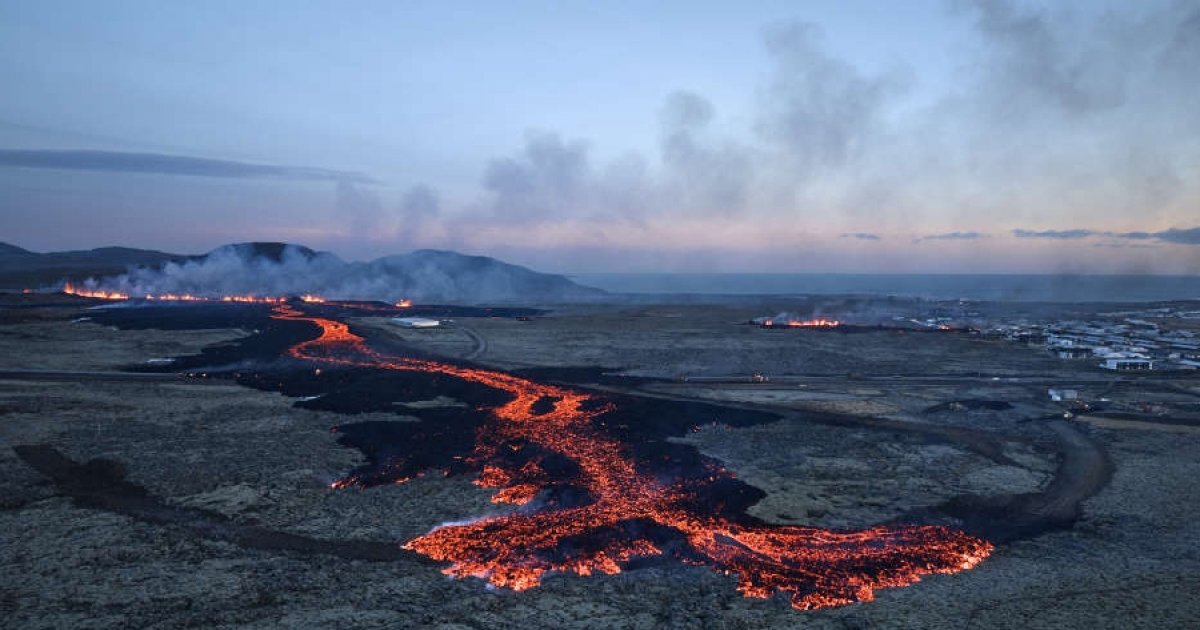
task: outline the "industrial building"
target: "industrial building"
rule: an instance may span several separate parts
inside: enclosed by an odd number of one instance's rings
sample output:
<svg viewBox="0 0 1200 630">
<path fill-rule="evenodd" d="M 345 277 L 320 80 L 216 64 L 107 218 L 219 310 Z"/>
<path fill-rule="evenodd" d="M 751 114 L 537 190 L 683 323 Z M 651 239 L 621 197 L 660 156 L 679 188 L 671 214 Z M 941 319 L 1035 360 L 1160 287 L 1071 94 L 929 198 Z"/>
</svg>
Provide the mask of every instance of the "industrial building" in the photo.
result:
<svg viewBox="0 0 1200 630">
<path fill-rule="evenodd" d="M 1073 389 L 1056 389 L 1052 388 L 1048 390 L 1048 395 L 1051 400 L 1056 402 L 1077 400 L 1079 397 L 1078 391 Z"/>
<path fill-rule="evenodd" d="M 1101 366 L 1106 369 L 1124 371 L 1141 371 L 1153 369 L 1154 361 L 1145 355 L 1130 353 L 1114 353 L 1106 356 Z"/>
<path fill-rule="evenodd" d="M 418 317 L 395 317 L 390 321 L 399 326 L 405 328 L 429 328 L 441 326 L 441 320 Z"/>
</svg>

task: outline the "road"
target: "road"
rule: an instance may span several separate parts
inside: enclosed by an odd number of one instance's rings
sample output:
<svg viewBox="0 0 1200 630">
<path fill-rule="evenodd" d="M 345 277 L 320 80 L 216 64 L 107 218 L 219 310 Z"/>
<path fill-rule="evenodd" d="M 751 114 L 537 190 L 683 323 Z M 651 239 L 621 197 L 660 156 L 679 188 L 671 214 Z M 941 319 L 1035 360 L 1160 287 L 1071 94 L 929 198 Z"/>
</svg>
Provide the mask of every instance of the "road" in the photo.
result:
<svg viewBox="0 0 1200 630">
<path fill-rule="evenodd" d="M 473 329 L 460 323 L 455 327 L 460 330 L 472 340 L 474 347 L 461 358 L 467 360 L 476 360 L 485 354 L 488 349 L 488 343 L 485 338 L 480 335 Z"/>
</svg>

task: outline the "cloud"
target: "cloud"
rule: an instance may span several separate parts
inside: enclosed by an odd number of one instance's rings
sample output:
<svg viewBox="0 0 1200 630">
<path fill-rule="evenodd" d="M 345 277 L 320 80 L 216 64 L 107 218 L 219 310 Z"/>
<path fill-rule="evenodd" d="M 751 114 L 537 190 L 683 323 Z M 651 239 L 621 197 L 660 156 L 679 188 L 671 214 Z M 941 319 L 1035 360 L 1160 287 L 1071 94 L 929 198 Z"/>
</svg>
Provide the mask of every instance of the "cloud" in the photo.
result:
<svg viewBox="0 0 1200 630">
<path fill-rule="evenodd" d="M 705 214 L 727 212 L 742 208 L 747 200 L 753 174 L 753 159 L 746 147 L 727 139 L 713 139 L 707 130 L 716 113 L 710 101 L 692 92 L 678 91 L 668 96 L 660 117 L 662 127 L 661 154 L 667 189 L 663 196 L 672 200 L 678 206 Z"/>
<path fill-rule="evenodd" d="M 1196 98 L 1195 83 L 1183 71 L 1200 41 L 1187 28 L 1178 6 L 1103 13 L 1033 8 L 1000 0 L 963 0 L 956 15 L 969 26 L 971 37 L 957 53 L 954 80 L 945 92 L 911 95 L 917 76 L 899 64 L 881 69 L 859 67 L 833 54 L 819 25 L 791 21 L 765 29 L 762 41 L 770 63 L 749 112 L 725 113 L 711 98 L 681 86 L 669 92 L 659 108 L 657 146 L 646 154 L 626 153 L 608 161 L 598 158 L 621 146 L 601 149 L 585 138 L 549 131 L 530 131 L 521 145 L 488 161 L 482 176 L 482 197 L 428 218 L 430 244 L 450 233 L 484 248 L 489 237 L 510 245 L 512 229 L 534 248 L 585 233 L 601 248 L 672 246 L 689 237 L 686 225 L 711 225 L 710 233 L 729 231 L 728 247 L 787 248 L 806 235 L 885 243 L 890 230 L 923 232 L 931 225 L 955 225 L 961 231 L 925 236 L 914 241 L 975 241 L 999 235 L 1000 217 L 1020 225 L 1023 217 L 1055 217 L 1067 225 L 1121 226 L 1135 208 L 1157 224 L 1169 224 L 1198 182 L 1181 167 L 1192 136 L 1171 131 L 1189 113 L 1170 109 Z M 1070 241 L 1111 236 L 1101 229 L 1010 230 L 1015 238 Z M 783 218 L 788 228 L 768 228 Z"/>
<path fill-rule="evenodd" d="M 1097 242 L 1092 245 L 1093 247 L 1123 249 L 1156 249 L 1161 246 L 1156 244 L 1116 242 Z"/>
<path fill-rule="evenodd" d="M 934 240 L 976 240 L 990 237 L 988 234 L 972 231 L 956 231 L 954 232 L 944 233 L 925 236 L 915 239 L 913 243 L 919 243 L 923 241 Z"/>
<path fill-rule="evenodd" d="M 938 141 L 929 141 L 929 163 L 948 166 L 940 176 L 963 194 L 958 205 L 980 209 L 976 220 L 985 221 L 995 211 L 1117 224 L 1133 216 L 1162 220 L 1183 215 L 1200 187 L 1195 171 L 1195 142 L 1200 120 L 1195 114 L 1200 85 L 1194 79 L 1194 69 L 1200 62 L 1200 38 L 1193 32 L 1200 21 L 1200 8 L 1193 3 L 1168 1 L 1094 10 L 1088 4 L 1069 7 L 1057 2 L 1039 7 L 1007 0 L 958 0 L 956 13 L 969 20 L 974 38 L 962 56 L 961 80 L 933 112 L 938 117 L 928 122 Z M 995 182 L 1014 182 L 1009 186 L 997 186 Z"/>
<path fill-rule="evenodd" d="M 780 148 L 791 160 L 796 176 L 805 177 L 820 169 L 841 167 L 858 157 L 881 125 L 881 117 L 891 97 L 901 92 L 907 83 L 897 75 L 866 76 L 853 66 L 826 53 L 823 47 L 823 32 L 819 26 L 804 22 L 792 22 L 769 29 L 765 37 L 766 47 L 775 64 L 773 75 L 765 91 L 765 100 L 755 126 L 759 139 L 767 145 Z"/>
<path fill-rule="evenodd" d="M 377 191 L 356 173 L 137 153 L 0 151 L 0 165 L 231 177 L 313 179 L 333 182 L 341 221 L 316 226 L 360 241 L 384 237 L 425 246 L 542 253 L 561 243 L 587 242 L 621 265 L 635 249 L 649 260 L 694 246 L 734 252 L 786 253 L 814 243 L 845 251 L 850 263 L 886 266 L 909 243 L 891 234 L 922 234 L 950 226 L 962 231 L 925 236 L 912 242 L 951 241 L 1038 239 L 1059 243 L 1064 261 L 1096 241 L 1196 244 L 1200 236 L 1188 229 L 1116 233 L 1108 230 L 1189 224 L 1200 189 L 1200 169 L 1195 169 L 1200 87 L 1192 75 L 1200 60 L 1200 7 L 1182 1 L 1097 9 L 993 0 L 958 0 L 956 18 L 965 29 L 955 42 L 949 75 L 925 77 L 897 67 L 858 66 L 834 53 L 819 25 L 785 22 L 762 31 L 767 66 L 745 71 L 762 78 L 752 94 L 698 93 L 686 85 L 658 85 L 665 95 L 645 152 L 621 152 L 624 146 L 598 146 L 608 138 L 581 138 L 570 129 L 530 132 L 515 146 L 484 157 L 473 187 L 463 191 L 457 179 L 443 185 L 444 197 L 425 185 Z M 1026 262 L 1015 245 L 1011 254 L 994 247 L 987 255 L 1032 264 L 1059 264 L 1050 257 Z M 1004 229 L 1016 225 L 1073 228 L 1053 230 Z M 879 244 L 855 248 L 844 239 Z"/>
<path fill-rule="evenodd" d="M 1171 228 L 1166 230 L 1154 232 L 1141 232 L 1107 233 L 1106 235 L 1124 239 L 1143 240 L 1148 240 L 1152 239 L 1175 244 L 1200 245 L 1200 226 L 1191 228 Z"/>
<path fill-rule="evenodd" d="M 1101 231 L 1089 229 L 1054 230 L 1036 231 L 1021 229 L 1012 230 L 1013 235 L 1019 238 L 1080 239 L 1098 237 L 1114 238 L 1132 240 L 1155 240 L 1175 244 L 1196 245 L 1200 244 L 1200 226 L 1191 228 L 1172 228 L 1165 230 L 1153 232 L 1141 231 L 1121 232 Z M 1119 246 L 1121 245 L 1109 243 L 1104 246 Z"/>
<path fill-rule="evenodd" d="M 488 165 L 484 177 L 484 187 L 493 197 L 493 209 L 502 218 L 540 218 L 577 208 L 586 200 L 591 174 L 587 143 L 581 140 L 565 141 L 556 133 L 532 132 L 527 135 L 525 146 L 517 156 L 493 159 Z"/>
<path fill-rule="evenodd" d="M 360 173 L 305 167 L 272 165 L 175 155 L 94 150 L 0 150 L 0 166 L 24 168 L 119 173 L 138 173 L 221 178 L 260 179 L 277 179 L 363 183 L 375 183 L 372 179 Z"/>
<path fill-rule="evenodd" d="M 435 236 L 438 219 L 441 213 L 441 205 L 437 192 L 426 184 L 418 184 L 407 190 L 401 200 L 399 208 L 399 221 L 396 232 L 397 236 L 405 242 L 411 243 Z"/>
<path fill-rule="evenodd" d="M 1048 108 L 1075 115 L 1118 107 L 1123 104 L 1126 95 L 1123 75 L 1110 66 L 1102 45 L 1091 41 L 1080 47 L 1071 31 L 1054 22 L 1049 15 L 1035 10 L 1021 10 L 1007 0 L 971 0 L 962 3 L 974 17 L 974 27 L 989 46 L 990 56 L 984 77 L 989 87 L 1000 92 L 991 96 L 992 114 L 1008 117 L 1016 110 L 1027 111 Z"/>
<path fill-rule="evenodd" d="M 357 239 L 370 239 L 377 236 L 383 231 L 387 230 L 380 200 L 374 191 L 349 181 L 341 180 L 336 182 L 335 195 L 335 210 L 338 223 L 348 229 L 351 236 Z"/>
<path fill-rule="evenodd" d="M 1011 232 L 1018 238 L 1031 238 L 1060 239 L 1065 240 L 1089 238 L 1103 233 L 1088 229 L 1053 230 L 1035 231 L 1024 229 L 1015 229 Z"/>
<path fill-rule="evenodd" d="M 662 114 L 662 133 L 659 160 L 653 164 L 637 153 L 627 153 L 602 164 L 593 164 L 588 141 L 567 138 L 553 132 L 530 131 L 523 146 L 516 154 L 491 160 L 484 172 L 485 213 L 470 220 L 486 219 L 508 223 L 552 224 L 579 221 L 621 222 L 632 225 L 654 217 L 686 215 L 715 215 L 744 207 L 751 188 L 752 162 L 744 147 L 729 141 L 711 138 L 706 126 L 714 113 L 710 103 L 692 94 L 679 92 L 667 97 Z"/>
<path fill-rule="evenodd" d="M 821 28 L 810 23 L 791 22 L 767 29 L 762 39 L 773 64 L 749 128 L 739 130 L 720 120 L 717 109 L 707 97 L 684 89 L 668 93 L 659 111 L 659 140 L 656 155 L 627 154 L 606 164 L 593 161 L 590 142 L 547 131 L 529 131 L 522 147 L 510 155 L 494 158 L 487 163 L 482 180 L 485 197 L 481 219 L 567 223 L 580 220 L 618 218 L 632 224 L 689 217 L 754 214 L 762 216 L 797 210 L 795 193 L 820 172 L 836 171 L 859 158 L 882 125 L 883 112 L 906 83 L 895 72 L 871 76 L 826 53 Z"/>
</svg>

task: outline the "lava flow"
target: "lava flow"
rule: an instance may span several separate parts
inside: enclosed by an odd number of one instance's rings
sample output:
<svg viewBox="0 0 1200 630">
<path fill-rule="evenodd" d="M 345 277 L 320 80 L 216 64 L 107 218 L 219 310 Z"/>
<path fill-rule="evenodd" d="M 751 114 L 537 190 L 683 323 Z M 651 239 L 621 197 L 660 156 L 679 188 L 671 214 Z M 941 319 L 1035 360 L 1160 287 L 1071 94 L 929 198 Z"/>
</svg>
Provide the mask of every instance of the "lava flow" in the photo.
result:
<svg viewBox="0 0 1200 630">
<path fill-rule="evenodd" d="M 108 300 L 125 300 L 129 299 L 129 295 L 125 293 L 101 290 L 92 290 L 84 288 L 76 287 L 71 283 L 67 282 L 62 289 L 63 293 L 83 297 Z"/>
<path fill-rule="evenodd" d="M 993 547 L 988 542 L 942 526 L 882 526 L 855 532 L 765 524 L 749 517 L 739 519 L 702 509 L 696 497 L 699 486 L 733 478 L 726 470 L 715 468 L 706 479 L 664 479 L 643 470 L 627 445 L 600 430 L 605 415 L 615 411 L 614 403 L 583 392 L 540 383 L 506 373 L 386 354 L 372 349 L 343 322 L 305 314 L 294 305 L 278 305 L 272 316 L 278 319 L 308 321 L 320 327 L 319 337 L 290 346 L 288 355 L 322 365 L 431 373 L 453 377 L 505 392 L 511 399 L 489 409 L 489 420 L 479 427 L 468 463 L 478 474 L 476 485 L 497 489 L 492 501 L 525 505 L 513 513 L 442 526 L 405 543 L 404 547 L 450 565 L 442 571 L 451 577 L 478 577 L 495 586 L 523 590 L 538 586 L 546 573 L 616 574 L 633 559 L 669 554 L 686 563 L 706 566 L 737 577 L 739 590 L 747 597 L 766 598 L 779 591 L 789 593 L 794 608 L 809 609 L 872 600 L 875 589 L 908 585 L 931 573 L 954 573 L 971 568 L 987 557 Z M 586 496 L 583 501 L 530 503 L 536 498 L 566 484 Z M 534 455 L 521 459 L 512 454 L 526 445 Z M 570 463 L 550 465 L 550 457 Z M 349 478 L 336 486 L 356 482 Z"/>
<path fill-rule="evenodd" d="M 770 319 L 764 320 L 760 325 L 766 328 L 779 327 L 806 328 L 834 328 L 839 326 L 843 323 L 839 320 L 819 318 L 804 320 L 792 319 L 784 321 L 777 321 Z"/>
<path fill-rule="evenodd" d="M 154 294 L 148 293 L 139 297 L 147 301 L 184 302 L 213 302 L 259 304 L 283 304 L 288 298 L 267 296 L 245 295 L 201 296 L 190 294 L 162 293 Z M 128 293 L 78 287 L 67 281 L 61 291 L 66 294 L 89 298 L 113 301 L 124 301 L 136 298 Z M 298 299 L 307 303 L 321 303 L 326 302 L 323 298 L 313 295 L 304 295 Z"/>
<path fill-rule="evenodd" d="M 147 293 L 138 297 L 124 292 L 85 288 L 66 282 L 61 290 L 65 294 L 88 298 L 115 301 L 125 301 L 133 299 L 139 299 L 152 302 L 156 301 L 169 302 L 213 302 L 259 304 L 282 304 L 290 300 L 286 297 L 247 295 L 234 295 L 206 296 L 183 293 Z M 322 304 L 351 307 L 358 310 L 388 311 L 411 308 L 413 304 L 412 299 L 403 299 L 397 302 L 391 307 L 382 304 L 376 305 L 366 302 L 342 300 L 331 300 L 319 295 L 308 293 L 293 298 L 307 304 Z"/>
</svg>

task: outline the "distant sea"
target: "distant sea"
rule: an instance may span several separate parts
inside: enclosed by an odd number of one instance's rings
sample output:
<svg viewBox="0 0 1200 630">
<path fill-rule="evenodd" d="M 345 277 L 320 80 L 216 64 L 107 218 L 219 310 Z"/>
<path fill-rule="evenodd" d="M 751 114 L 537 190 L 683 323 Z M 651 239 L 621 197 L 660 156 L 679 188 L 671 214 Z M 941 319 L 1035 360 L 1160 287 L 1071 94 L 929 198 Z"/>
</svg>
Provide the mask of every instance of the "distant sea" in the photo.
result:
<svg viewBox="0 0 1200 630">
<path fill-rule="evenodd" d="M 846 294 L 884 296 L 890 295 L 939 299 L 967 299 L 997 301 L 1056 302 L 1146 302 L 1176 300 L 1200 300 L 1200 276 L 1104 275 L 928 274 L 870 274 L 694 273 L 583 273 L 568 276 L 578 283 L 617 293 L 652 294 L 745 295 L 823 295 Z"/>
</svg>

